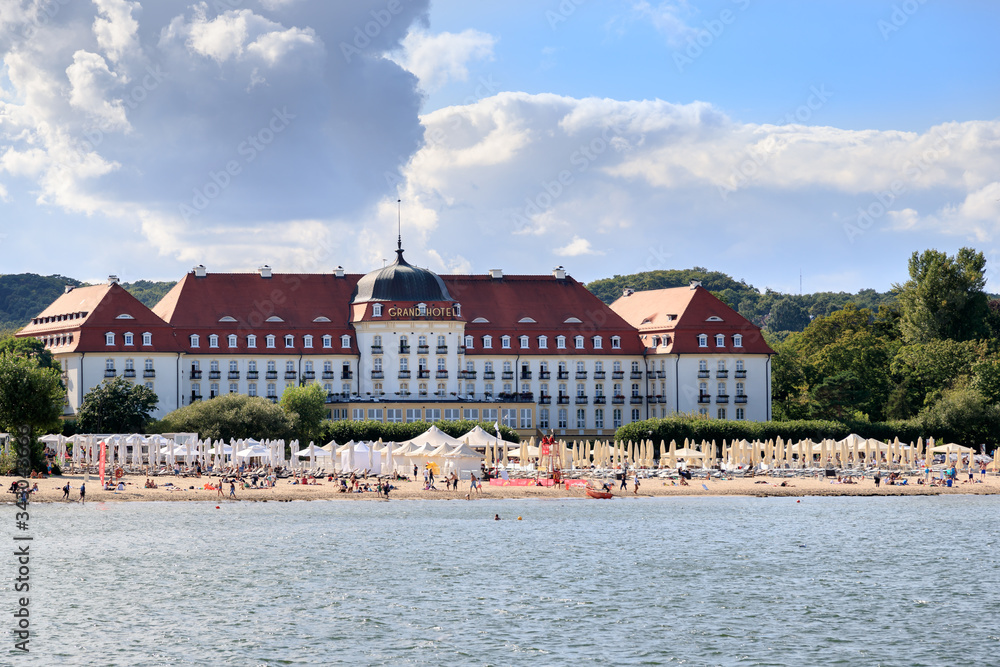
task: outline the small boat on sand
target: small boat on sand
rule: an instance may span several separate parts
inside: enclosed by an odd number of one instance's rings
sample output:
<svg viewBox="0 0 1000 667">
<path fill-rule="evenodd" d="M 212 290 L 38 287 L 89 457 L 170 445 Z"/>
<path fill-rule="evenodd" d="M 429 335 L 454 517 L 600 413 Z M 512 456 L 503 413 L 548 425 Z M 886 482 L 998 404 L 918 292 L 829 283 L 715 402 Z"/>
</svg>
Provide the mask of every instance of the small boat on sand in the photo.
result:
<svg viewBox="0 0 1000 667">
<path fill-rule="evenodd" d="M 613 494 L 607 491 L 591 488 L 587 487 L 586 492 L 587 496 L 597 499 L 611 499 L 613 496 Z"/>
</svg>

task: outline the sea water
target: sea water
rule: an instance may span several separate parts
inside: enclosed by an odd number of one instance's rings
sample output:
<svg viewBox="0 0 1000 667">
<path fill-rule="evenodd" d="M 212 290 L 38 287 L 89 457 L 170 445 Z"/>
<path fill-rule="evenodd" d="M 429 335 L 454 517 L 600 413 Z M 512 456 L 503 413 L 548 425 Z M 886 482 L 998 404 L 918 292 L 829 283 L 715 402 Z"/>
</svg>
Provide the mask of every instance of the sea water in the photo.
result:
<svg viewBox="0 0 1000 667">
<path fill-rule="evenodd" d="M 683 498 L 591 500 L 522 500 L 248 503 L 183 502 L 31 505 L 31 639 L 27 656 L 11 650 L 15 640 L 8 632 L 0 663 L 59 665 L 273 665 L 299 664 L 568 665 L 590 664 L 905 665 L 997 664 L 1000 658 L 1000 601 L 996 522 L 1000 499 L 982 496 L 835 498 Z M 5 608 L 14 609 L 14 559 L 4 559 Z M 7 505 L 2 520 L 14 531 L 14 507 Z"/>
</svg>

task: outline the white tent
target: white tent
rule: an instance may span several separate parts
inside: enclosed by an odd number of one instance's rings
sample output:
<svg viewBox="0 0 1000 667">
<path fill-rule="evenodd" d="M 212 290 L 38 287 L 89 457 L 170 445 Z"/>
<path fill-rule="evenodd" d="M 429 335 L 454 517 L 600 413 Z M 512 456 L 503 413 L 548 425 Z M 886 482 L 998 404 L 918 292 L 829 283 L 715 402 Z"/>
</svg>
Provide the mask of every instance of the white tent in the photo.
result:
<svg viewBox="0 0 1000 667">
<path fill-rule="evenodd" d="M 498 447 L 507 447 L 516 446 L 516 443 L 509 442 L 490 434 L 478 425 L 460 438 L 466 444 L 473 448 L 481 448 L 497 446 Z"/>
<path fill-rule="evenodd" d="M 482 456 L 469 446 L 462 445 L 444 454 L 445 464 L 443 472 L 447 474 L 453 471 L 457 473 L 460 479 L 468 479 L 471 473 L 480 471 Z"/>
<path fill-rule="evenodd" d="M 416 445 L 427 444 L 433 449 L 443 445 L 454 447 L 464 444 L 461 440 L 451 437 L 433 425 L 427 431 L 409 440 L 398 443 L 396 444 L 401 444 L 408 443 Z"/>
</svg>

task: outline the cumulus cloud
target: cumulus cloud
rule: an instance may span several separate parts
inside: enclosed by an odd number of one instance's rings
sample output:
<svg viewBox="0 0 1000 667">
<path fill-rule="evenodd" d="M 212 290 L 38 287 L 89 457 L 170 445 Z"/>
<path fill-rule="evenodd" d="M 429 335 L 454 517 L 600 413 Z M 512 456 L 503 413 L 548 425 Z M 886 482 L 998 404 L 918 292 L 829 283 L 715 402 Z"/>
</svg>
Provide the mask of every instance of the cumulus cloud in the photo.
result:
<svg viewBox="0 0 1000 667">
<path fill-rule="evenodd" d="M 445 32 L 433 34 L 421 29 L 414 29 L 403 39 L 401 49 L 390 58 L 418 77 L 421 88 L 428 92 L 436 91 L 451 81 L 465 81 L 468 77 L 468 62 L 476 60 L 492 60 L 496 38 L 490 34 L 471 29 L 456 33 Z"/>
<path fill-rule="evenodd" d="M 653 4 L 645 0 L 634 3 L 632 10 L 632 18 L 647 21 L 666 37 L 668 44 L 675 47 L 684 44 L 688 38 L 697 35 L 698 30 L 690 26 L 687 21 L 691 13 L 691 9 L 685 0 L 668 0 Z"/>
<path fill-rule="evenodd" d="M 565 246 L 554 251 L 556 255 L 566 257 L 575 257 L 585 255 L 598 255 L 603 253 L 594 250 L 588 240 L 575 235 L 572 240 Z"/>
</svg>

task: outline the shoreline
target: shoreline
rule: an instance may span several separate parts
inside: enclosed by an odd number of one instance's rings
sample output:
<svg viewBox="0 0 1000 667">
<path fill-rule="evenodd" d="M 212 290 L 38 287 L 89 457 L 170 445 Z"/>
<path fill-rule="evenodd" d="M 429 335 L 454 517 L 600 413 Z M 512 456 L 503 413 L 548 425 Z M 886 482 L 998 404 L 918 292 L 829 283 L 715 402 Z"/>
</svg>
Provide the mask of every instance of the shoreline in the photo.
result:
<svg viewBox="0 0 1000 667">
<path fill-rule="evenodd" d="M 836 484 L 821 478 L 750 478 L 730 480 L 692 480 L 688 486 L 679 486 L 670 481 L 654 478 L 641 480 L 638 494 L 633 493 L 631 481 L 626 492 L 617 483 L 613 492 L 615 498 L 686 497 L 713 497 L 736 496 L 746 497 L 891 496 L 1000 495 L 1000 476 L 988 476 L 983 483 L 974 483 L 962 482 L 950 488 L 913 484 L 875 487 L 874 482 L 866 479 L 857 484 Z M 316 485 L 292 485 L 281 479 L 273 489 L 236 489 L 236 499 L 230 499 L 227 484 L 221 497 L 216 490 L 204 490 L 204 485 L 218 478 L 157 476 L 158 489 L 144 489 L 145 477 L 125 477 L 126 490 L 118 493 L 100 490 L 97 478 L 93 476 L 87 484 L 86 502 L 183 502 L 188 501 L 217 502 L 282 502 L 324 500 L 359 501 L 386 501 L 373 492 L 340 493 L 334 483 L 324 481 Z M 484 486 L 482 493 L 470 493 L 468 481 L 461 483 L 458 491 L 441 490 L 424 492 L 422 482 L 395 481 L 389 500 L 456 500 L 505 499 L 537 498 L 548 499 L 576 498 L 590 500 L 582 487 Z M 79 487 L 85 476 L 78 474 L 28 481 L 32 484 L 38 481 L 39 491 L 30 497 L 29 503 L 79 503 Z M 69 501 L 63 499 L 62 488 L 68 481 L 70 485 Z M 15 504 L 14 494 L 5 494 L 3 504 Z M 16 477 L 4 478 L 5 490 Z M 177 490 L 169 490 L 166 483 L 172 483 Z M 778 486 L 785 480 L 792 486 Z"/>
</svg>

